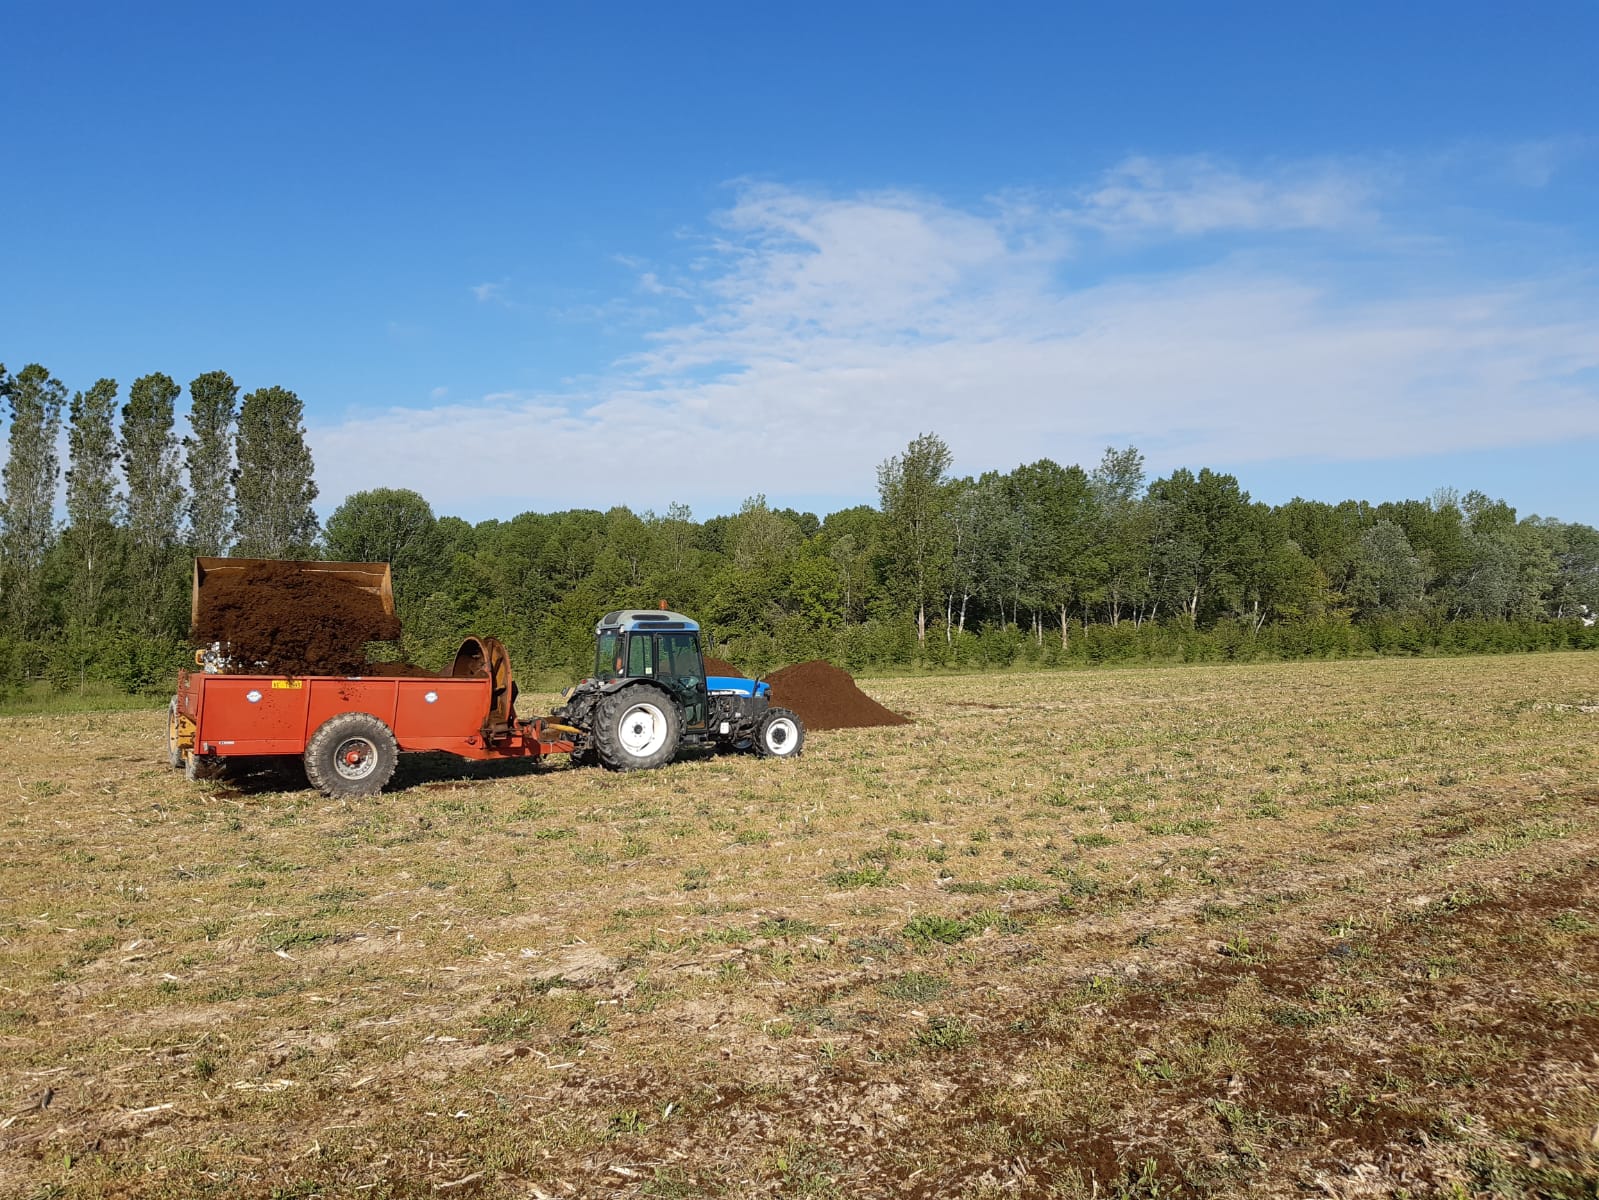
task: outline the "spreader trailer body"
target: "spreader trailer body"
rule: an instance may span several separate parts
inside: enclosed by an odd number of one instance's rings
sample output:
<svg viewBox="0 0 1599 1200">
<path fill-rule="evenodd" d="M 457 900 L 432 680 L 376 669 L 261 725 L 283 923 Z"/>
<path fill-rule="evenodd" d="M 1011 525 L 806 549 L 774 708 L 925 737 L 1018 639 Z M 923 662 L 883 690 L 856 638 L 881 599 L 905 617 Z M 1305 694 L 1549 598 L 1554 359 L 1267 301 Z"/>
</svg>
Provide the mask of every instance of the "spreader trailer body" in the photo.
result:
<svg viewBox="0 0 1599 1200">
<path fill-rule="evenodd" d="M 647 769 L 670 763 L 684 745 L 704 744 L 790 758 L 802 749 L 805 731 L 795 714 L 770 706 L 767 685 L 742 679 L 705 678 L 697 623 L 675 612 L 630 610 L 606 615 L 596 630 L 596 673 L 566 691 L 562 706 L 549 717 L 522 718 L 515 711 L 517 691 L 505 646 L 493 638 L 467 638 L 447 669 L 435 677 L 274 675 L 235 659 L 224 645 L 197 653 L 197 670 L 181 672 L 169 712 L 167 748 L 170 765 L 198 779 L 232 759 L 299 756 L 312 785 L 332 796 L 362 796 L 377 793 L 390 780 L 400 752 L 441 751 L 471 760 L 536 759 L 568 753 L 574 763 L 597 762 L 613 770 Z M 387 564 L 305 563 L 304 570 L 337 575 L 393 614 L 392 588 Z M 231 560 L 201 560 L 196 569 L 193 604 L 196 621 L 206 601 L 205 579 L 226 577 Z"/>
<path fill-rule="evenodd" d="M 515 715 L 508 657 L 496 640 L 471 638 L 463 646 L 450 673 L 436 678 L 303 676 L 182 672 L 169 714 L 168 761 L 197 779 L 217 769 L 228 759 L 285 756 L 302 757 L 310 783 L 331 795 L 366 795 L 380 790 L 393 774 L 399 752 L 442 751 L 469 760 L 537 759 L 574 750 L 580 733 L 540 718 L 524 719 Z"/>
</svg>

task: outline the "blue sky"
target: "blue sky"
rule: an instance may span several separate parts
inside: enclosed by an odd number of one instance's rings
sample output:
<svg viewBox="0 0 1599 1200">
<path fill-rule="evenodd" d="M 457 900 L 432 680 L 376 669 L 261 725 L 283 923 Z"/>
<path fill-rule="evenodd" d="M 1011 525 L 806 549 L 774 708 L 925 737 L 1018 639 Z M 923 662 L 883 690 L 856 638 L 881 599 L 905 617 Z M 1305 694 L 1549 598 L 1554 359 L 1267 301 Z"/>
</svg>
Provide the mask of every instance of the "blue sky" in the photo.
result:
<svg viewBox="0 0 1599 1200">
<path fill-rule="evenodd" d="M 962 474 L 1048 457 L 1092 464 L 1107 443 L 1139 445 L 1156 474 L 1184 464 L 1232 470 L 1257 498 L 1392 498 L 1479 487 L 1529 512 L 1599 523 L 1599 72 L 1599 9 L 1589 3 L 1357 5 L 454 5 L 59 5 L 12 1 L 1 76 L 0 361 L 43 361 L 72 388 L 160 369 L 181 380 L 225 368 L 246 388 L 282 383 L 304 399 L 325 511 L 353 489 L 411 485 L 443 511 L 476 518 L 575 506 L 731 511 L 748 494 L 820 512 L 875 498 L 875 464 L 927 429 L 949 441 Z"/>
</svg>

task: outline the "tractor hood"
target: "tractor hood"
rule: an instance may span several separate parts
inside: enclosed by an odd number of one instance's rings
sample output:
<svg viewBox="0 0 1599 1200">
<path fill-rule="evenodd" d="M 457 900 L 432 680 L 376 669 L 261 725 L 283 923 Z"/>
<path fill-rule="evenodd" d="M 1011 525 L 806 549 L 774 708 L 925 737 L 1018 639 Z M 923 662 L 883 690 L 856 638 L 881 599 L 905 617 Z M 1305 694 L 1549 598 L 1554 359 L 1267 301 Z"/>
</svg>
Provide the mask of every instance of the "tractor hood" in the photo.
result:
<svg viewBox="0 0 1599 1200">
<path fill-rule="evenodd" d="M 769 695 L 769 684 L 750 680 L 746 678 L 718 676 L 706 678 L 707 691 L 712 694 L 721 693 L 728 693 L 755 696 L 753 695 Z"/>
</svg>

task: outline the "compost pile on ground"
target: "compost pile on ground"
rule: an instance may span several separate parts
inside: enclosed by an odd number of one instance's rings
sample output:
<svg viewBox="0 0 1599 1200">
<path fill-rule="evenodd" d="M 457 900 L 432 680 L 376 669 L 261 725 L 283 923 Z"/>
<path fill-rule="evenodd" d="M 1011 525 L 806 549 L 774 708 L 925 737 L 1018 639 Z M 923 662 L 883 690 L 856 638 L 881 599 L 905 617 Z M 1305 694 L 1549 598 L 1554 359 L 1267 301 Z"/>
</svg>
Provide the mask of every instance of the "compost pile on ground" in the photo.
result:
<svg viewBox="0 0 1599 1200">
<path fill-rule="evenodd" d="M 883 707 L 860 690 L 850 674 L 823 660 L 815 660 L 783 668 L 765 678 L 771 689 L 770 698 L 773 705 L 789 709 L 798 715 L 808 729 L 817 730 L 872 727 L 907 724 L 909 719 Z"/>
<path fill-rule="evenodd" d="M 703 661 L 706 675 L 717 677 L 745 677 L 740 669 L 725 661 L 711 656 L 706 656 Z"/>
<path fill-rule="evenodd" d="M 236 669 L 288 675 L 378 673 L 367 662 L 364 650 L 368 642 L 398 640 L 402 629 L 397 618 L 385 612 L 377 595 L 335 577 L 303 570 L 298 564 L 263 562 L 234 575 L 216 577 L 205 585 L 204 604 L 191 633 L 199 646 L 221 643 Z"/>
</svg>

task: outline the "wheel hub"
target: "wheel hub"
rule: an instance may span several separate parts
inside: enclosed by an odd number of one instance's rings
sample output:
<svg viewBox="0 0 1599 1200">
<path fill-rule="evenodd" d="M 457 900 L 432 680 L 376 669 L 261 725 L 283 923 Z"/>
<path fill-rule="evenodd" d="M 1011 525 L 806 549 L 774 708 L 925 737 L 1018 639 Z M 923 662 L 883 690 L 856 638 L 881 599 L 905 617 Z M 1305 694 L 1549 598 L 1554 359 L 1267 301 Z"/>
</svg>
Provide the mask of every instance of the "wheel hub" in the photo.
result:
<svg viewBox="0 0 1599 1200">
<path fill-rule="evenodd" d="M 375 770 L 378 762 L 377 746 L 365 738 L 349 738 L 339 745 L 334 756 L 334 767 L 341 777 L 350 780 L 364 779 Z"/>
<path fill-rule="evenodd" d="M 629 708 L 623 715 L 618 725 L 618 737 L 624 749 L 632 756 L 643 758 L 654 754 L 664 745 L 667 737 L 667 725 L 665 714 L 652 703 L 639 703 Z"/>
<path fill-rule="evenodd" d="M 796 733 L 792 722 L 786 719 L 778 719 L 771 722 L 763 733 L 766 749 L 774 756 L 784 756 L 789 752 L 788 748 Z"/>
</svg>

